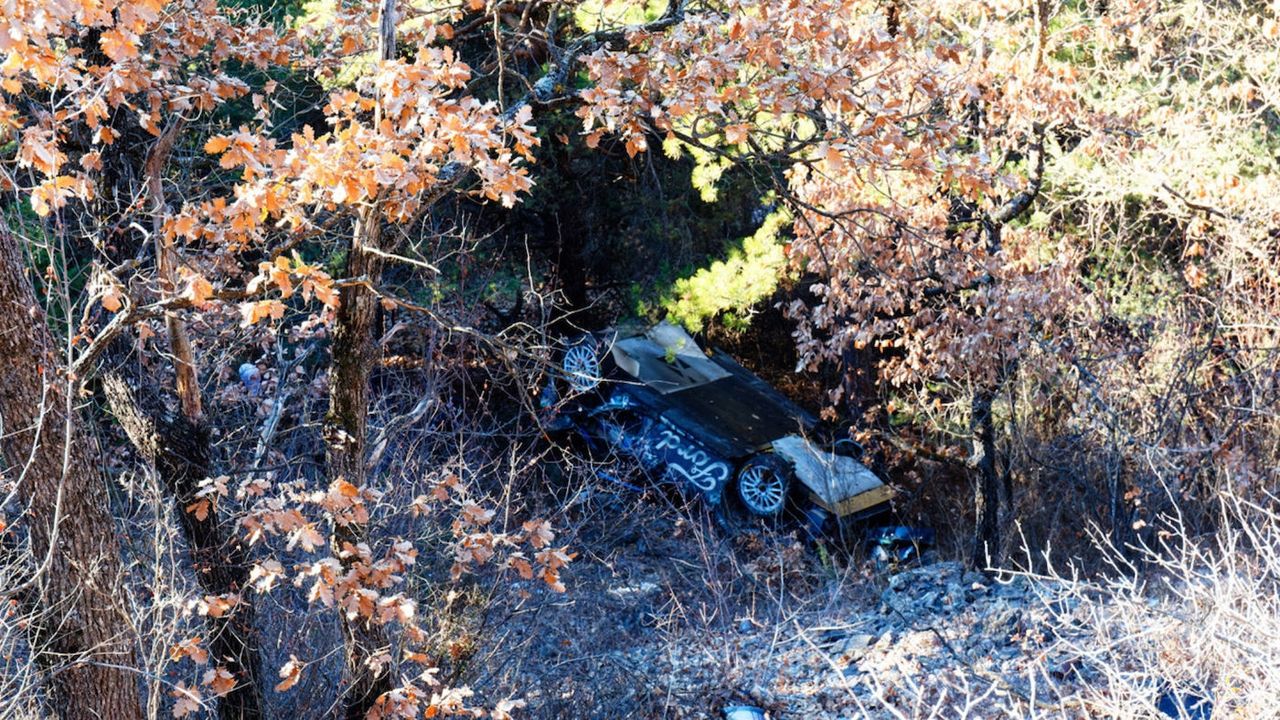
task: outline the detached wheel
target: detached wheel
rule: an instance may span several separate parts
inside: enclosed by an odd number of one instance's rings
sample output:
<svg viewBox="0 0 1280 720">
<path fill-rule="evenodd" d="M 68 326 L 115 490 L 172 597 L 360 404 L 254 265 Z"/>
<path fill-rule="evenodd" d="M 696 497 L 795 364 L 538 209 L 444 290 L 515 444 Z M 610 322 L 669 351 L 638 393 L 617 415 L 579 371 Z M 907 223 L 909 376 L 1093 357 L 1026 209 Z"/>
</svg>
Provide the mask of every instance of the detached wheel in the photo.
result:
<svg viewBox="0 0 1280 720">
<path fill-rule="evenodd" d="M 786 463 L 772 455 L 761 455 L 749 459 L 739 470 L 735 485 L 738 499 L 750 514 L 760 517 L 775 517 L 781 513 L 785 506 L 790 483 L 790 470 Z"/>
<path fill-rule="evenodd" d="M 562 370 L 572 390 L 579 393 L 587 392 L 597 387 L 601 381 L 601 363 L 596 339 L 589 334 L 576 339 L 568 346 L 562 359 Z"/>
</svg>

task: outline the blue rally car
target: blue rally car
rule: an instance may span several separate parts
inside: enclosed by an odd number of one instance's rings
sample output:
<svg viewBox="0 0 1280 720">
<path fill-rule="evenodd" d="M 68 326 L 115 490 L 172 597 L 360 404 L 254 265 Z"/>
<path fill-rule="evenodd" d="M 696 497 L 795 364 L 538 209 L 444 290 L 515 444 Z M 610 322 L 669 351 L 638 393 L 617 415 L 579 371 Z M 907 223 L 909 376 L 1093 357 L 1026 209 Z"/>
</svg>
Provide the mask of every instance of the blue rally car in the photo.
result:
<svg viewBox="0 0 1280 720">
<path fill-rule="evenodd" d="M 866 517 L 886 509 L 894 491 L 859 461 L 862 449 L 851 441 L 825 443 L 816 438 L 817 419 L 720 351 L 704 352 L 683 329 L 665 322 L 641 331 L 614 330 L 580 337 L 567 345 L 560 361 L 561 391 L 549 385 L 541 402 L 554 411 L 548 422 L 548 430 L 580 433 L 592 447 L 632 457 L 653 476 L 678 483 L 716 507 L 738 507 L 755 517 L 775 517 L 792 508 L 813 519 Z"/>
</svg>

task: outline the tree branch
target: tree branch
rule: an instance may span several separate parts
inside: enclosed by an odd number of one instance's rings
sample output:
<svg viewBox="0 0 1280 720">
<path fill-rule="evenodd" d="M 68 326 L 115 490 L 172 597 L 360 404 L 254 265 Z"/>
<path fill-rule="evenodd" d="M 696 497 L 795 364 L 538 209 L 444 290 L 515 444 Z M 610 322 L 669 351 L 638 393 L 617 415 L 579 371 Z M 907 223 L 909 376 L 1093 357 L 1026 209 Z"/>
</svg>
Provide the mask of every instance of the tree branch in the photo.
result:
<svg viewBox="0 0 1280 720">
<path fill-rule="evenodd" d="M 662 17 L 648 23 L 594 32 L 584 36 L 565 49 L 558 47 L 548 39 L 548 51 L 551 56 L 548 71 L 536 82 L 527 93 L 505 109 L 501 116 L 504 126 L 514 121 L 521 109 L 527 106 L 542 107 L 573 99 L 580 93 L 568 89 L 570 76 L 579 59 L 585 54 L 605 45 L 625 40 L 628 34 L 639 32 L 658 32 L 684 21 L 686 5 L 685 0 L 670 0 Z M 429 207 L 449 193 L 470 175 L 471 168 L 464 163 L 450 162 L 440 169 L 435 186 L 425 196 L 423 207 Z"/>
<path fill-rule="evenodd" d="M 1028 187 L 992 212 L 986 215 L 986 222 L 995 225 L 1003 225 L 1018 217 L 1028 208 L 1038 195 L 1042 187 L 1045 167 L 1044 139 L 1046 131 L 1046 125 L 1038 122 L 1033 125 L 1034 140 L 1031 149 L 1037 157 L 1035 166 L 1028 180 Z"/>
</svg>

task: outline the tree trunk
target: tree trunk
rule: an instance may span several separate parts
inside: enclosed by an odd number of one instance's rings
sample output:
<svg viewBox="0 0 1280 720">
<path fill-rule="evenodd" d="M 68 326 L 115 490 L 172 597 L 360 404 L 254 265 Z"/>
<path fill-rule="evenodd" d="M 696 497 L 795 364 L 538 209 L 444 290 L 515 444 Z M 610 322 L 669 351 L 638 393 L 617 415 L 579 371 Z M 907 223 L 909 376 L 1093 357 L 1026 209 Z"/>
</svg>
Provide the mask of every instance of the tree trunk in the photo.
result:
<svg viewBox="0 0 1280 720">
<path fill-rule="evenodd" d="M 971 430 L 973 434 L 973 456 L 978 472 L 975 487 L 975 520 L 971 564 L 976 570 L 992 567 L 999 563 L 1000 549 L 1002 482 L 998 472 L 995 432 L 992 407 L 997 390 L 1003 383 L 1006 373 L 1001 369 L 994 380 L 982 380 L 980 385 L 974 392 L 971 402 Z M 986 216 L 981 223 L 989 254 L 994 257 L 1001 252 L 1002 224 Z"/>
<path fill-rule="evenodd" d="M 156 258 L 156 267 L 162 298 L 176 294 L 178 279 L 178 258 L 172 242 L 163 231 L 163 223 L 167 210 L 163 189 L 163 170 L 177 137 L 185 126 L 184 119 L 175 118 L 152 147 L 145 166 L 148 194 L 152 201 L 152 237 Z M 202 425 L 202 402 L 192 344 L 184 322 L 178 312 L 170 311 L 165 314 L 166 330 L 174 365 L 176 389 L 184 415 L 193 424 Z"/>
<path fill-rule="evenodd" d="M 975 392 L 972 401 L 971 425 L 974 435 L 974 454 L 978 471 L 975 488 L 975 507 L 976 511 L 971 563 L 974 568 L 986 568 L 998 561 L 1000 542 L 999 508 L 1000 504 L 1000 480 L 997 471 L 995 435 L 992 414 L 993 392 L 984 388 Z"/>
<path fill-rule="evenodd" d="M 39 611 L 29 628 L 34 655 L 51 679 L 51 700 L 57 715 L 65 720 L 127 720 L 142 717 L 130 619 L 123 592 L 124 578 L 105 483 L 98 470 L 102 464 L 91 435 L 81 431 L 55 344 L 25 273 L 22 249 L 6 227 L 0 226 L 0 363 L 5 378 L 0 384 L 0 450 L 8 477 L 18 481 L 18 494 L 26 510 L 21 522 L 26 526 L 36 569 L 28 594 Z"/>
<path fill-rule="evenodd" d="M 196 502 L 201 481 L 210 474 L 210 440 L 207 426 L 181 415 L 169 417 L 158 398 L 142 390 L 140 399 L 120 371 L 105 372 L 102 378 L 103 393 L 110 409 L 139 453 L 152 465 L 174 502 L 174 508 L 189 548 L 194 571 L 202 589 L 208 594 L 221 595 L 243 591 L 248 581 L 248 565 L 243 546 L 234 535 L 220 525 L 216 507 L 209 506 L 203 517 L 187 509 Z M 214 663 L 224 667 L 236 677 L 236 686 L 218 700 L 218 717 L 222 720 L 256 720 L 262 717 L 261 687 L 257 664 L 258 652 L 254 625 L 255 609 L 250 598 L 244 597 L 231 612 L 220 618 L 208 618 L 209 648 Z"/>
<path fill-rule="evenodd" d="M 901 0 L 889 0 L 886 10 L 886 29 L 890 37 L 896 38 L 900 32 L 901 24 Z"/>
<path fill-rule="evenodd" d="M 103 371 L 101 387 L 109 408 L 140 455 L 152 466 L 174 503 L 175 512 L 187 543 L 193 569 L 203 591 L 214 596 L 241 592 L 248 581 L 248 565 L 242 545 L 219 524 L 217 508 L 210 504 L 201 517 L 187 509 L 199 501 L 200 482 L 210 475 L 211 447 L 208 425 L 204 418 L 196 361 L 186 324 L 179 312 L 171 311 L 164 316 L 181 415 L 170 414 L 155 389 L 140 384 L 136 391 L 119 367 L 127 352 L 120 351 L 121 340 L 110 349 L 118 361 Z M 218 699 L 218 717 L 222 720 L 257 720 L 262 717 L 262 701 L 254 623 L 255 607 L 247 596 L 230 613 L 219 618 L 207 618 L 210 651 L 214 663 L 227 669 L 236 678 L 236 686 Z M 151 202 L 151 233 L 161 299 L 175 295 L 179 281 L 177 252 L 163 231 L 163 222 L 168 210 L 164 194 L 163 171 L 186 121 L 175 117 L 150 148 L 144 166 L 145 187 Z"/>
<path fill-rule="evenodd" d="M 367 413 L 371 369 L 376 360 L 374 336 L 378 298 L 367 286 L 352 283 L 342 288 L 334 325 L 331 354 L 329 406 L 324 425 L 327 472 L 331 479 L 341 478 L 359 487 L 364 486 L 366 475 Z M 390 677 L 385 668 L 372 670 L 368 661 L 387 644 L 381 628 L 364 618 L 349 619 L 344 611 L 341 615 L 345 646 L 348 685 L 345 700 L 345 717 L 349 720 L 363 720 L 379 696 L 391 689 Z M 364 251 L 366 247 L 377 248 L 381 233 L 381 223 L 375 210 L 369 210 L 356 222 L 346 275 L 352 278 L 364 277 L 375 283 L 380 278 L 382 263 L 378 256 Z M 354 524 L 346 525 L 335 523 L 331 550 L 337 554 L 347 545 L 353 546 L 365 541 L 365 528 Z M 344 570 L 349 571 L 354 558 L 342 559 Z"/>
<path fill-rule="evenodd" d="M 976 516 L 971 561 L 975 568 L 987 567 L 1000 562 L 1000 508 L 1013 509 L 1011 468 L 1006 467 L 1002 478 L 999 472 L 996 454 L 996 442 L 992 406 L 995 395 L 1005 384 L 1016 366 L 1016 358 L 1002 360 L 993 380 L 982 380 L 973 395 L 971 424 L 974 434 L 973 450 L 979 474 L 975 487 Z M 984 213 L 980 224 L 989 257 L 998 257 L 1002 251 L 1002 232 L 1004 225 L 1025 213 L 1038 196 L 1042 185 L 1045 162 L 1043 143 L 1046 129 L 1042 123 L 1034 123 L 1031 150 L 1037 155 L 1026 188 L 991 212 Z M 1047 19 L 1042 14 L 1038 19 L 1042 39 Z M 978 135 L 979 118 L 975 115 L 973 122 L 974 137 Z M 1044 10 L 1042 0 L 1036 0 L 1038 8 Z M 999 281 L 992 277 L 992 287 Z"/>
<path fill-rule="evenodd" d="M 366 250 L 381 250 L 382 214 L 379 198 L 373 197 L 360 213 L 354 226 L 345 275 L 348 279 L 364 278 L 368 284 L 346 284 L 342 289 L 334 323 L 331 356 L 329 405 L 323 428 L 328 476 L 332 479 L 341 478 L 361 488 L 366 480 L 367 413 L 371 371 L 376 358 L 375 334 L 379 301 L 372 288 L 380 281 L 383 263 L 380 255 Z M 383 628 L 368 618 L 349 618 L 346 612 L 341 612 L 348 686 L 345 690 L 344 713 L 347 720 L 364 720 L 380 696 L 392 689 L 386 663 L 370 664 L 370 660 L 388 646 Z M 355 524 L 343 524 L 335 520 L 331 546 L 347 573 L 356 559 L 354 552 L 342 557 L 342 549 L 367 541 L 366 527 Z M 382 0 L 379 22 L 379 58 L 385 61 L 395 59 L 395 0 Z M 381 118 L 381 102 L 375 110 L 375 122 Z"/>
</svg>

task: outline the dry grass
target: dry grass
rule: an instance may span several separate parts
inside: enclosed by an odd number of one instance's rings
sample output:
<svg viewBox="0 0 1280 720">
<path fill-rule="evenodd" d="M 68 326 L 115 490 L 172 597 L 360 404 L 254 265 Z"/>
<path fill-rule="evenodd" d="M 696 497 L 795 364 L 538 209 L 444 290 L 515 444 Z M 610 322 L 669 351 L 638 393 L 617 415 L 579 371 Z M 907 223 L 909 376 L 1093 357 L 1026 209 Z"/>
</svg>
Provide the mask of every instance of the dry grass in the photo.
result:
<svg viewBox="0 0 1280 720">
<path fill-rule="evenodd" d="M 1280 716 L 1280 556 L 1280 518 L 1275 509 L 1229 497 L 1220 501 L 1221 529 L 1210 536 L 1190 537 L 1180 515 L 1163 517 L 1156 544 L 1128 548 L 1127 556 L 1103 543 L 1112 579 L 1100 582 L 1055 578 L 1052 598 L 1060 648 L 1075 656 L 1075 673 L 1082 682 L 1079 697 L 1093 717 L 1154 718 L 1160 696 L 1211 697 L 1215 717 L 1272 718 Z"/>
</svg>

